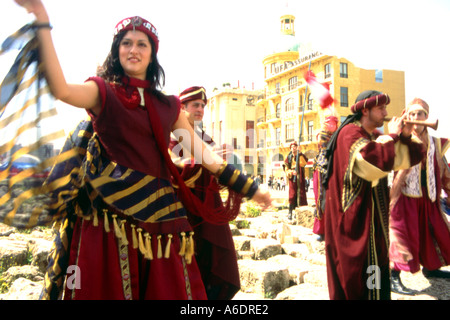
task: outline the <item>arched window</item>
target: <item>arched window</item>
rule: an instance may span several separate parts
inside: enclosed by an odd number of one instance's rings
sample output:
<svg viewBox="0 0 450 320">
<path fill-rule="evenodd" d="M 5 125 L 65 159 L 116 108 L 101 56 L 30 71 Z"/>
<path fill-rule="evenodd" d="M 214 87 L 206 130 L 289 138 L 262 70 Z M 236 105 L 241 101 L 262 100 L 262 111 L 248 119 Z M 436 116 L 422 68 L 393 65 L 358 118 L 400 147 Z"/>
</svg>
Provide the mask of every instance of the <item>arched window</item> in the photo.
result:
<svg viewBox="0 0 450 320">
<path fill-rule="evenodd" d="M 286 112 L 293 111 L 294 109 L 294 107 L 295 103 L 293 98 L 288 98 L 290 99 L 286 100 L 285 108 Z"/>
<path fill-rule="evenodd" d="M 280 118 L 281 116 L 281 107 L 280 103 L 277 103 L 276 108 L 276 118 Z"/>
<path fill-rule="evenodd" d="M 284 161 L 284 158 L 282 154 L 278 153 L 276 154 L 272 157 L 272 161 Z"/>
</svg>

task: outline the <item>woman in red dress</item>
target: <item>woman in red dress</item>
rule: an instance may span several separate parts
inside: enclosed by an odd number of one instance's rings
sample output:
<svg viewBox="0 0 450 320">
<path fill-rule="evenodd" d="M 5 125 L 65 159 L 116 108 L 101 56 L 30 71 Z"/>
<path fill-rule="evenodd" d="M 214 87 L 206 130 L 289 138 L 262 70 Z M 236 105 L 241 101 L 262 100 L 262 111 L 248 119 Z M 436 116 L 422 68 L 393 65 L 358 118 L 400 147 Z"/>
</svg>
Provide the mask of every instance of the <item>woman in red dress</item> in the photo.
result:
<svg viewBox="0 0 450 320">
<path fill-rule="evenodd" d="M 125 18 L 117 24 L 111 50 L 103 66 L 96 77 L 92 77 L 82 84 L 68 84 L 65 79 L 52 42 L 48 14 L 40 0 L 14 0 L 36 16 L 35 26 L 40 45 L 40 57 L 45 69 L 46 79 L 55 98 L 74 106 L 86 109 L 91 120 L 81 123 L 67 141 L 63 152 L 74 147 L 83 155 L 81 164 L 71 166 L 67 163 L 54 167 L 49 177 L 48 184 L 61 183 L 62 178 L 70 176 L 70 180 L 54 191 L 54 201 L 49 207 L 62 217 L 59 222 L 60 228 L 53 253 L 50 257 L 43 298 L 86 299 L 207 299 L 193 252 L 192 243 L 192 229 L 186 217 L 186 209 L 216 223 L 224 223 L 219 207 L 215 213 L 206 210 L 202 203 L 195 200 L 177 172 L 168 154 L 170 131 L 181 131 L 192 138 L 185 145 L 209 171 L 217 177 L 219 183 L 256 201 L 264 207 L 269 206 L 271 201 L 268 193 L 260 191 L 252 180 L 248 179 L 207 149 L 193 131 L 184 114 L 180 112 L 180 103 L 176 97 L 164 95 L 158 88 L 164 81 L 164 72 L 157 59 L 159 41 L 156 29 L 151 23 L 140 17 Z M 171 181 L 173 175 L 182 191 L 179 199 L 175 193 Z"/>
</svg>

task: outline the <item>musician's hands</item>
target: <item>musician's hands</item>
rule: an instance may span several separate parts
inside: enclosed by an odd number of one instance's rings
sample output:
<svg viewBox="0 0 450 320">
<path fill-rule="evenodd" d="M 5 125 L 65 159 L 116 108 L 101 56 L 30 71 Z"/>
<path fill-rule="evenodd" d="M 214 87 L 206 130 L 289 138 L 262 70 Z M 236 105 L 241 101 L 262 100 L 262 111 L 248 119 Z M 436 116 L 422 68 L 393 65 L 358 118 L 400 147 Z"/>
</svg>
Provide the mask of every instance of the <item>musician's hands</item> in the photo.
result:
<svg viewBox="0 0 450 320">
<path fill-rule="evenodd" d="M 402 116 L 398 117 L 393 116 L 391 120 L 388 124 L 388 132 L 391 133 L 395 133 L 399 135 L 402 134 L 402 136 L 406 137 L 410 137 L 412 133 L 413 128 L 413 124 L 405 124 L 403 120 L 407 120 L 407 113 L 403 113 Z"/>
</svg>

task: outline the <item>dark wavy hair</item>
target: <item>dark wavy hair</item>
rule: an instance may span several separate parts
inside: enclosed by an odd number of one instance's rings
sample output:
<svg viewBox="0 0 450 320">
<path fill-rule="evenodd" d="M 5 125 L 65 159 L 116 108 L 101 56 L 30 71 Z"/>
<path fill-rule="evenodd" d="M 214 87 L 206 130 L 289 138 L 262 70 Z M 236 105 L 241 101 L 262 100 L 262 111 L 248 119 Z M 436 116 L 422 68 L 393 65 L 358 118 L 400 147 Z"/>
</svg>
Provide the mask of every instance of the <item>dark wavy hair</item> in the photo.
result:
<svg viewBox="0 0 450 320">
<path fill-rule="evenodd" d="M 126 75 L 120 63 L 119 56 L 119 47 L 121 42 L 127 31 L 122 31 L 113 40 L 110 51 L 102 66 L 97 69 L 97 75 L 105 80 L 105 81 L 110 82 L 122 83 L 122 78 Z M 151 62 L 147 69 L 146 80 L 150 80 L 151 84 L 150 91 L 160 98 L 162 94 L 161 90 L 165 84 L 165 73 L 157 58 L 155 47 L 155 45 L 151 39 L 147 34 L 152 48 L 151 58 Z"/>
</svg>

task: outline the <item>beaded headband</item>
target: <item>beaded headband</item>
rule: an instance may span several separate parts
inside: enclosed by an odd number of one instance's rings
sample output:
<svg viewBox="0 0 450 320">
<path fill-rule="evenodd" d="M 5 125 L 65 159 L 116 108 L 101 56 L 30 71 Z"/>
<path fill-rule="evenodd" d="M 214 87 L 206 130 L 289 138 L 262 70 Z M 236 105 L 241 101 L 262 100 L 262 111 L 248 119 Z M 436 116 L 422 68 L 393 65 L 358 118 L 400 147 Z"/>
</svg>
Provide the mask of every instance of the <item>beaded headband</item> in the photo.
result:
<svg viewBox="0 0 450 320">
<path fill-rule="evenodd" d="M 158 52 L 159 44 L 158 32 L 154 26 L 148 21 L 138 16 L 126 18 L 119 22 L 116 26 L 114 30 L 114 39 L 120 32 L 124 31 L 135 30 L 141 31 L 148 35 L 152 40 L 155 46 L 155 51 Z"/>
</svg>

